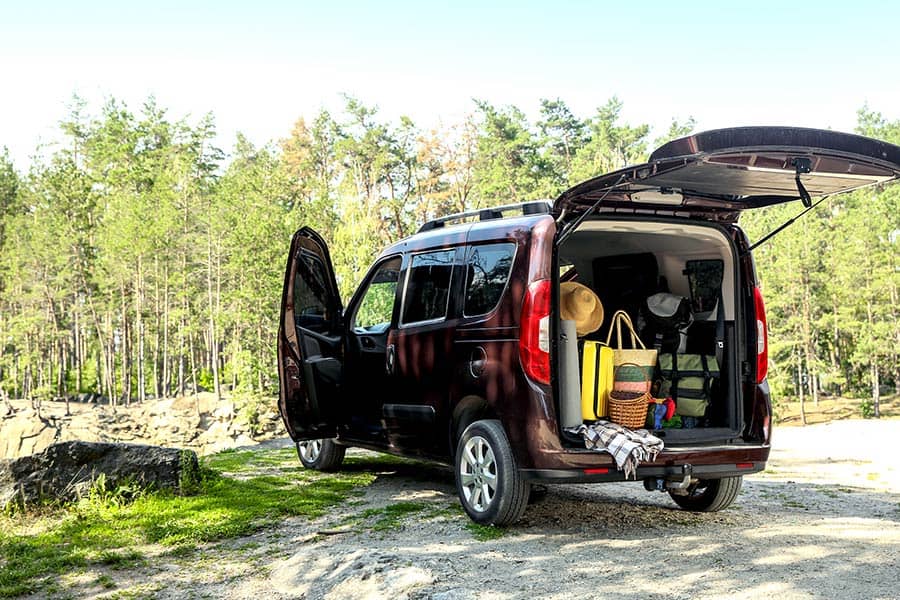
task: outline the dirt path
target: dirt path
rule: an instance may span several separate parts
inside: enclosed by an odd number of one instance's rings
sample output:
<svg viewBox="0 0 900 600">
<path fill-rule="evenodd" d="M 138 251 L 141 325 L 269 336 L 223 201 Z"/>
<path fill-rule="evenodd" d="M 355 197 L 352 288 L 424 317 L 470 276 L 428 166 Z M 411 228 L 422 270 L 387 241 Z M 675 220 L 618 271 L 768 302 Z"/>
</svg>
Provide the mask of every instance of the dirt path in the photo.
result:
<svg viewBox="0 0 900 600">
<path fill-rule="evenodd" d="M 456 502 L 451 472 L 427 465 L 378 465 L 378 480 L 356 501 L 318 522 L 290 521 L 278 529 L 218 547 L 214 555 L 198 564 L 176 565 L 154 577 L 156 597 L 305 598 L 400 598 L 446 600 L 469 598 L 792 598 L 900 598 L 900 476 L 888 449 L 890 441 L 900 438 L 900 422 L 847 421 L 828 425 L 779 429 L 769 472 L 747 478 L 736 506 L 718 514 L 695 515 L 677 510 L 667 495 L 647 492 L 638 484 L 556 486 L 527 510 L 524 520 L 497 539 L 480 540 L 494 532 L 472 529 Z"/>
</svg>

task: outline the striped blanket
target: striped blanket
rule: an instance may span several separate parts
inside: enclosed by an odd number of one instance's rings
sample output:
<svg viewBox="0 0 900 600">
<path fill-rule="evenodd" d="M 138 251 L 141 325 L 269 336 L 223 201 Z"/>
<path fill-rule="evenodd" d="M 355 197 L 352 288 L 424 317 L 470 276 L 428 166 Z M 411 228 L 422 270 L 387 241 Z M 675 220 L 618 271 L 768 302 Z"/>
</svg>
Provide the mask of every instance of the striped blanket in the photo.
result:
<svg viewBox="0 0 900 600">
<path fill-rule="evenodd" d="M 624 471 L 626 479 L 631 477 L 636 479 L 636 470 L 642 461 L 653 461 L 664 446 L 663 441 L 650 433 L 645 429 L 632 430 L 611 422 L 601 420 L 588 425 L 582 425 L 565 430 L 583 437 L 585 441 L 585 447 L 599 451 L 607 451 L 612 455 L 619 471 Z"/>
</svg>

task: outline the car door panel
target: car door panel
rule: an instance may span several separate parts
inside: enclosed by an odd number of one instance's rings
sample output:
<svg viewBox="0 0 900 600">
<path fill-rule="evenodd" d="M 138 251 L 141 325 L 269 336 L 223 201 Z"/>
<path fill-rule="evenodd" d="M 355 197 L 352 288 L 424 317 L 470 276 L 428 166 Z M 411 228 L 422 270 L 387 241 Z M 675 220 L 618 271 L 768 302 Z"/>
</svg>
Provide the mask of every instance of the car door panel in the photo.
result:
<svg viewBox="0 0 900 600">
<path fill-rule="evenodd" d="M 304 227 L 293 236 L 285 274 L 278 339 L 279 393 L 279 410 L 292 440 L 300 440 L 335 437 L 343 416 L 342 404 L 344 335 L 341 320 L 341 305 L 330 257 L 324 240 L 312 229 Z"/>
<path fill-rule="evenodd" d="M 381 406 L 393 396 L 391 376 L 386 369 L 388 335 L 396 322 L 397 287 L 403 260 L 398 254 L 380 259 L 370 270 L 348 307 L 347 314 L 347 349 L 345 369 L 348 389 L 350 422 L 345 435 L 353 439 L 384 446 L 388 444 Z"/>
<path fill-rule="evenodd" d="M 444 455 L 448 452 L 445 426 L 449 418 L 449 398 L 453 372 L 453 346 L 464 270 L 460 264 L 463 253 L 463 247 L 456 247 L 423 251 L 411 256 L 404 270 L 404 288 L 402 314 L 399 327 L 388 337 L 388 351 L 394 353 L 393 368 L 396 395 L 383 407 L 383 415 L 388 428 L 391 444 L 429 455 Z M 439 279 L 449 277 L 445 296 L 438 303 L 434 296 L 436 289 L 415 290 L 415 285 L 432 286 Z M 417 257 L 424 257 L 422 268 L 430 270 L 417 281 L 415 272 Z M 427 264 L 428 257 L 434 257 L 434 264 Z"/>
</svg>

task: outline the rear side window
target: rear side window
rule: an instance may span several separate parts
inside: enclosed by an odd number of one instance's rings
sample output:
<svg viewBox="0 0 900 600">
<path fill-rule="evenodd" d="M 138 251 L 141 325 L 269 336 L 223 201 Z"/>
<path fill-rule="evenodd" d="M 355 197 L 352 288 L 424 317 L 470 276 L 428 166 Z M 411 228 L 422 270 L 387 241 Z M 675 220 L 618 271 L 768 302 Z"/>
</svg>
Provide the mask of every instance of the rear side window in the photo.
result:
<svg viewBox="0 0 900 600">
<path fill-rule="evenodd" d="M 438 320 L 446 317 L 447 313 L 455 249 L 414 255 L 411 260 L 404 297 L 401 324 L 407 324 Z"/>
<path fill-rule="evenodd" d="M 476 316 L 491 312 L 497 305 L 502 295 L 508 281 L 515 252 L 515 244 L 508 243 L 469 247 L 466 263 L 467 271 L 466 298 L 463 312 L 467 316 Z"/>
<path fill-rule="evenodd" d="M 694 313 L 700 313 L 712 311 L 715 307 L 722 287 L 724 268 L 724 261 L 717 259 L 708 260 L 690 260 L 686 262 L 684 273 L 688 278 L 691 297 L 692 309 Z"/>
</svg>

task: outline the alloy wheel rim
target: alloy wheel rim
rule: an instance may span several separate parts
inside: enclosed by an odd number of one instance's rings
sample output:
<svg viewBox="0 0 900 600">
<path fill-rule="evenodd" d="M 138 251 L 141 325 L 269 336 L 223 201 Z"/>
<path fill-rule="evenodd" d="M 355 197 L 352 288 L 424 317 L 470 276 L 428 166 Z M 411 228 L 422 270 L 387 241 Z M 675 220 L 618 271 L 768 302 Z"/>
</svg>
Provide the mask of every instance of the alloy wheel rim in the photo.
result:
<svg viewBox="0 0 900 600">
<path fill-rule="evenodd" d="M 494 453 L 489 444 L 483 437 L 474 436 L 465 443 L 459 462 L 459 472 L 462 490 L 467 504 L 476 512 L 484 512 L 490 507 L 496 495 L 497 485 L 497 467 Z"/>
<path fill-rule="evenodd" d="M 297 446 L 300 455 L 306 462 L 313 462 L 318 458 L 321 453 L 322 445 L 322 441 L 317 439 L 318 440 L 312 440 L 299 442 Z"/>
</svg>

